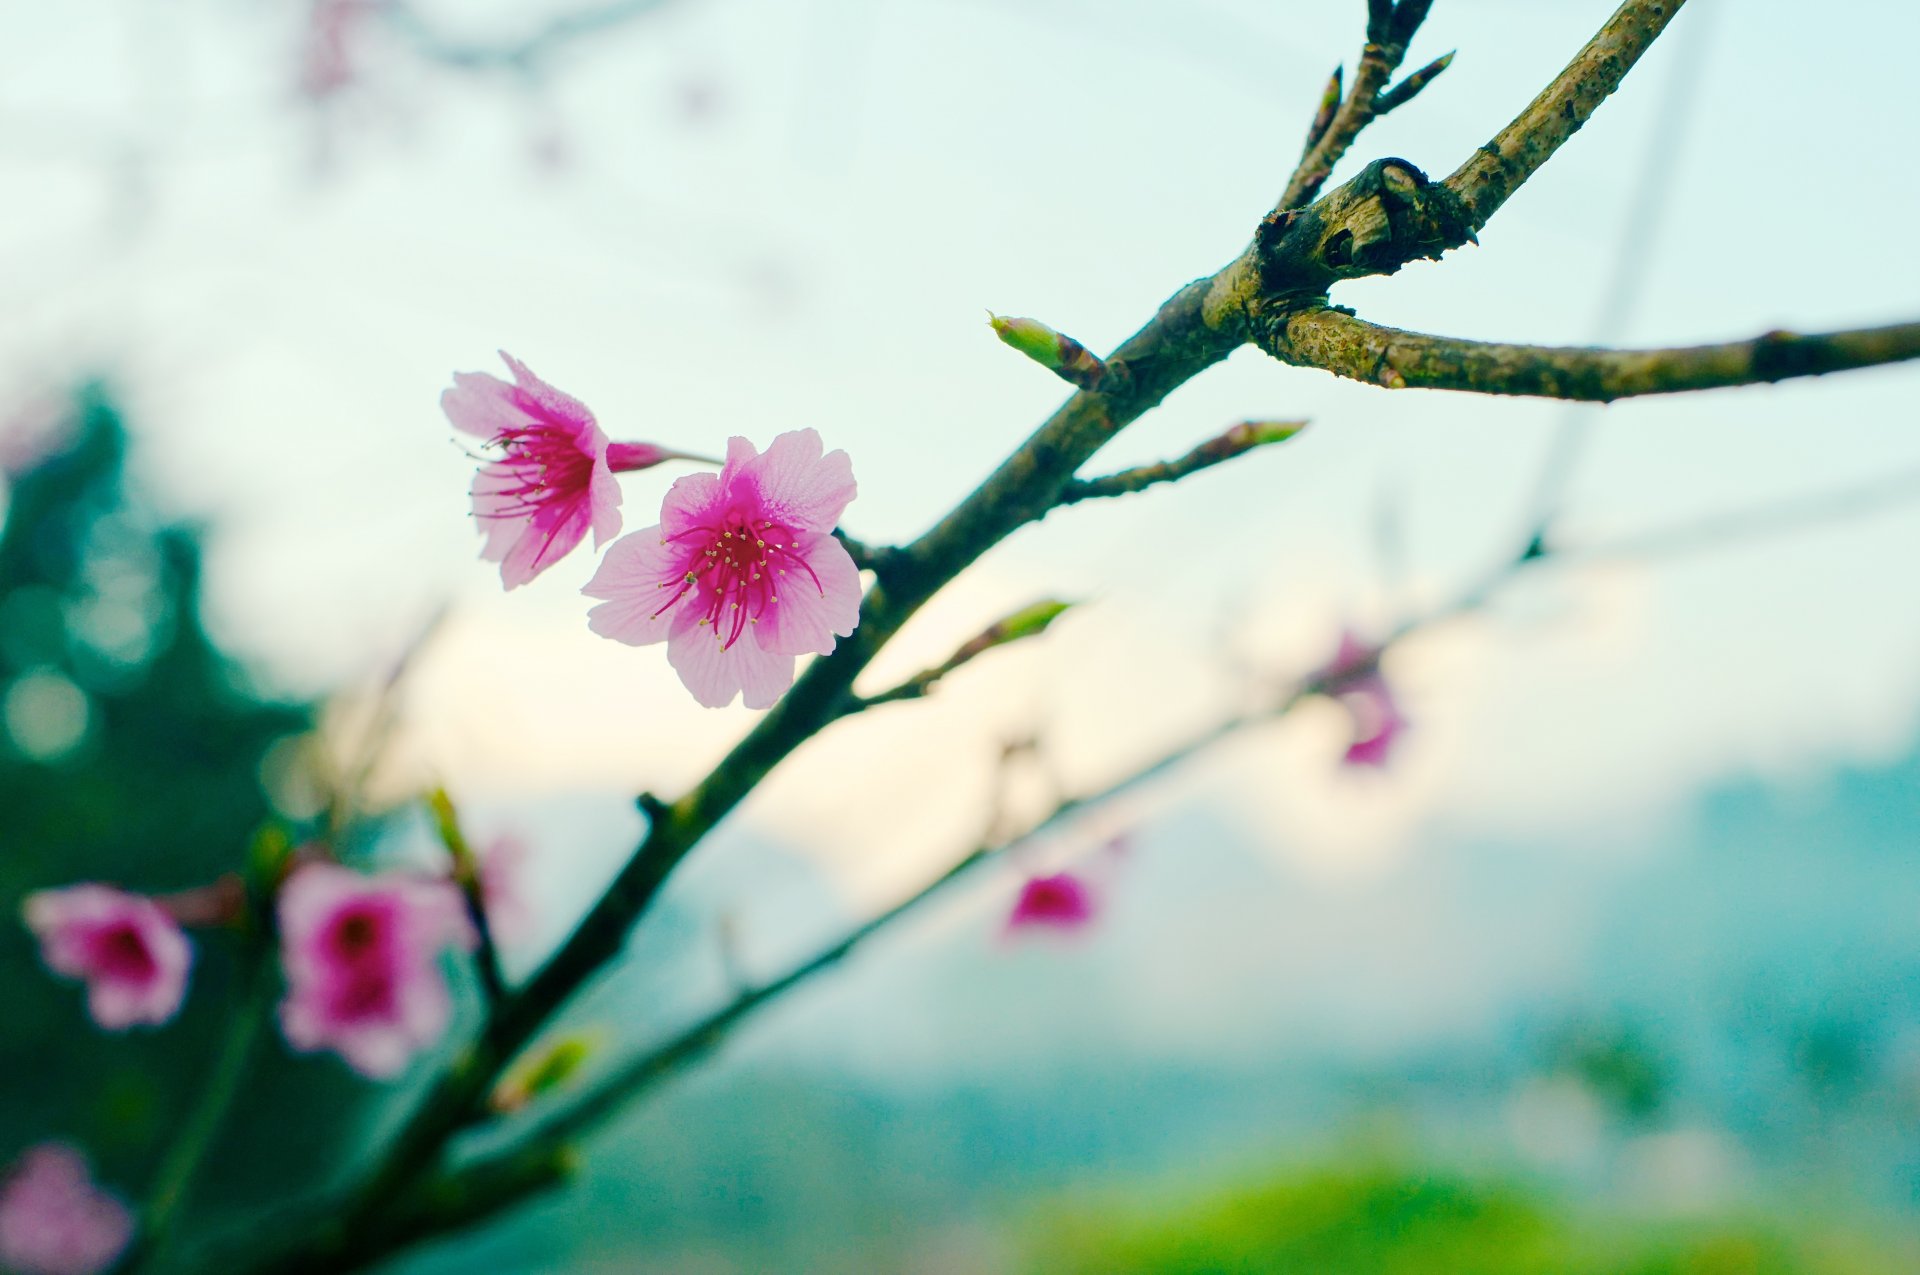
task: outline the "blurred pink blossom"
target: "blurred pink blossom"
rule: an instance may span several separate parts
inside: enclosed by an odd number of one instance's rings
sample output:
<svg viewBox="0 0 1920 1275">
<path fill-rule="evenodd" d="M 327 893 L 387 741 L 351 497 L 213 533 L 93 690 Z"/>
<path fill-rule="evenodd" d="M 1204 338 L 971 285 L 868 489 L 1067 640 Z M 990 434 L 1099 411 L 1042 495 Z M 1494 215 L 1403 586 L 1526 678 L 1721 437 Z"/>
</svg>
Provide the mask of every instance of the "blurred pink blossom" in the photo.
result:
<svg viewBox="0 0 1920 1275">
<path fill-rule="evenodd" d="M 535 914 L 529 892 L 527 876 L 530 865 L 530 848 L 524 840 L 513 834 L 501 834 L 488 843 L 477 856 L 481 896 L 490 930 L 496 941 L 509 944 L 525 939 L 532 931 Z"/>
<path fill-rule="evenodd" d="M 1379 650 L 1363 643 L 1350 631 L 1344 631 L 1335 655 L 1319 677 L 1328 694 L 1335 696 L 1347 710 L 1353 722 L 1353 738 L 1343 756 L 1343 764 L 1355 767 L 1384 768 L 1407 724 L 1392 689 L 1378 668 Z"/>
<path fill-rule="evenodd" d="M 441 407 L 455 427 L 483 440 L 502 454 L 483 463 L 471 486 L 472 508 L 487 537 L 481 557 L 501 564 L 502 581 L 508 590 L 528 582 L 579 544 L 591 526 L 597 547 L 619 532 L 621 493 L 612 471 L 609 440 L 585 405 L 548 385 L 512 356 L 500 353 L 516 379 L 511 385 L 487 373 L 455 373 L 453 386 L 442 394 Z M 656 463 L 667 455 L 651 456 L 622 453 L 622 461 Z"/>
<path fill-rule="evenodd" d="M 317 102 L 335 95 L 353 81 L 357 71 L 355 53 L 366 18 L 377 8 L 377 0 L 311 0 L 301 42 L 299 88 L 301 94 Z"/>
<path fill-rule="evenodd" d="M 720 474 L 695 474 L 677 480 L 665 497 L 660 524 L 624 537 L 611 547 L 584 592 L 605 601 L 589 613 L 592 631 L 635 646 L 667 641 L 669 661 L 699 703 L 725 707 L 739 693 L 748 708 L 768 709 L 793 681 L 795 658 L 804 653 L 828 654 L 857 625 L 861 591 L 858 569 L 831 531 L 858 489 L 845 451 L 823 454 L 819 434 L 807 429 L 780 434 L 762 455 L 745 438 L 733 437 Z"/>
<path fill-rule="evenodd" d="M 279 1012 L 288 1043 L 302 1051 L 333 1049 L 360 1074 L 377 1079 L 399 1075 L 416 1052 L 436 1044 L 451 1023 L 453 1003 L 438 959 L 446 946 L 472 947 L 477 940 L 458 889 L 450 883 L 393 873 L 370 877 L 332 863 L 309 862 L 296 869 L 281 888 L 278 905 L 282 961 L 289 990 Z"/>
<path fill-rule="evenodd" d="M 0 475 L 12 476 L 26 472 L 68 445 L 75 431 L 75 414 L 69 397 L 50 393 L 40 393 L 8 407 L 0 416 Z"/>
<path fill-rule="evenodd" d="M 87 983 L 89 1012 L 100 1028 L 118 1032 L 137 1024 L 159 1025 L 171 1019 L 181 1008 L 192 958 L 191 945 L 176 922 L 156 901 L 99 884 L 88 883 L 29 895 L 22 904 L 25 922 L 39 940 L 42 958 L 50 970 Z"/>
<path fill-rule="evenodd" d="M 61 1142 L 37 1144 L 23 1152 L 0 1188 L 0 1268 L 21 1275 L 95 1275 L 111 1266 L 126 1248 L 133 1234 L 133 1219 L 122 1201 L 94 1185 L 84 1157 L 76 1149 Z"/>
<path fill-rule="evenodd" d="M 1097 910 L 1094 892 L 1086 881 L 1071 871 L 1033 878 L 1025 883 L 1007 920 L 1008 932 L 1033 929 L 1047 929 L 1070 932 L 1082 929 L 1094 920 Z"/>
</svg>

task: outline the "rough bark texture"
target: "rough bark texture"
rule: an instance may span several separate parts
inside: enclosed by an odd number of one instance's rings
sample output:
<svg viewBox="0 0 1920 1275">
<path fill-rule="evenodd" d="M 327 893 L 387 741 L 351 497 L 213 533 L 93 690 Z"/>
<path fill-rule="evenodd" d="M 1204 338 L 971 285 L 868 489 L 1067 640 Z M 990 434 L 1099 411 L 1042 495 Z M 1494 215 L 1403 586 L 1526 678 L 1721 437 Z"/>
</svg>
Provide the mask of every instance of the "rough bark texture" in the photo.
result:
<svg viewBox="0 0 1920 1275">
<path fill-rule="evenodd" d="M 1372 324 L 1338 309 L 1321 308 L 1292 314 L 1261 334 L 1263 346 L 1283 361 L 1318 368 L 1387 388 L 1422 388 L 1595 402 L 1778 381 L 1920 358 L 1920 323 L 1807 335 L 1775 331 L 1750 340 L 1683 348 L 1630 350 L 1502 344 L 1423 335 Z"/>
<path fill-rule="evenodd" d="M 1519 116 L 1467 160 L 1445 183 L 1467 208 L 1472 229 L 1484 227 L 1504 202 L 1586 123 L 1680 10 L 1685 0 L 1628 0 L 1564 70 Z"/>
</svg>

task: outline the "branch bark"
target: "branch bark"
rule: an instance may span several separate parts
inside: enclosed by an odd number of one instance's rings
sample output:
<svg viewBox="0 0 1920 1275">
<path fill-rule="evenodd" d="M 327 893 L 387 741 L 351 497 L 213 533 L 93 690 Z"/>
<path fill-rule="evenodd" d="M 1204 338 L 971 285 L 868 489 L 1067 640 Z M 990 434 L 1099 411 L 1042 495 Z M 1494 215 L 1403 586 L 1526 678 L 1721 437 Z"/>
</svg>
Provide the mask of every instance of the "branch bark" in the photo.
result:
<svg viewBox="0 0 1920 1275">
<path fill-rule="evenodd" d="M 1293 314 L 1262 332 L 1260 345 L 1282 361 L 1393 389 L 1418 388 L 1591 402 L 1773 382 L 1920 358 L 1920 322 L 1804 335 L 1775 331 L 1749 340 L 1691 347 L 1633 350 L 1517 345 L 1417 334 L 1371 323 L 1339 309 L 1319 308 Z"/>
<path fill-rule="evenodd" d="M 1172 460 L 1144 465 L 1093 478 L 1072 480 L 1058 497 L 1058 508 L 1089 499 L 1108 498 L 1135 493 L 1161 484 L 1179 481 L 1193 474 L 1234 459 L 1252 450 L 1289 440 L 1305 429 L 1307 422 L 1243 422 Z"/>
<path fill-rule="evenodd" d="M 1686 0 L 1628 0 L 1551 84 L 1519 115 L 1445 180 L 1445 186 L 1465 204 L 1474 231 L 1484 227 L 1496 212 L 1549 158 L 1587 122 L 1681 9 Z"/>
</svg>

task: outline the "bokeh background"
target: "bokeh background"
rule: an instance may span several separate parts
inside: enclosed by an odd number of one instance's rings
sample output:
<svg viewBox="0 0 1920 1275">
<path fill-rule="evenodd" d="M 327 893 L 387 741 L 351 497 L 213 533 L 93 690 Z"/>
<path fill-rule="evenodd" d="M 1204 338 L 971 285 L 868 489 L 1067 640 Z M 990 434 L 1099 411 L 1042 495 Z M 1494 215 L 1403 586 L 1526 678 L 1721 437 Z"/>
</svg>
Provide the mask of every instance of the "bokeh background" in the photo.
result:
<svg viewBox="0 0 1920 1275">
<path fill-rule="evenodd" d="M 1034 736 L 1065 791 L 1097 784 L 1329 654 L 1343 626 L 1371 635 L 1454 596 L 1523 544 L 1553 440 L 1584 430 L 1555 524 L 1567 545 L 1667 545 L 1538 571 L 1477 617 L 1424 632 L 1387 658 L 1413 726 L 1385 773 L 1342 772 L 1346 718 L 1329 703 L 1238 738 L 992 869 L 790 998 L 592 1143 L 579 1185 L 402 1270 L 1124 1270 L 1886 1272 L 1920 1269 L 1920 588 L 1920 454 L 1910 368 L 1598 409 L 1371 390 L 1242 352 L 1115 441 L 1100 465 L 1167 457 L 1245 417 L 1312 418 L 1300 440 L 1153 494 L 1074 508 L 1016 535 L 926 610 L 872 673 L 878 689 L 1035 596 L 1088 599 L 1042 640 L 980 660 L 927 700 L 846 723 L 783 769 L 709 840 L 573 1018 L 608 1057 L 661 1036 L 941 870 L 979 835 L 1005 741 Z M 367 853 L 407 857 L 428 839 L 409 795 L 444 782 L 480 833 L 526 843 L 528 914 L 506 955 L 529 969 L 633 845 L 636 790 L 674 793 L 710 768 L 753 715 L 695 707 L 661 658 L 587 633 L 585 551 L 511 596 L 475 554 L 463 456 L 435 404 L 450 375 L 510 351 L 593 407 L 611 434 L 704 451 L 806 425 L 851 453 L 862 491 L 845 524 L 867 541 L 910 539 L 967 491 L 1061 398 L 1061 385 L 993 340 L 982 310 L 1035 315 L 1106 350 L 1178 286 L 1230 259 L 1283 184 L 1329 69 L 1358 50 L 1363 4 L 1057 0 L 575 0 L 68 0 L 0 3 L 0 899 L 86 876 L 178 889 L 237 862 L 263 816 L 316 817 L 311 758 L 353 756 L 376 688 L 424 630 L 372 788 Z M 1537 342 L 1677 343 L 1892 321 L 1920 309 L 1910 64 L 1920 13 L 1890 1 L 1695 0 L 1615 98 L 1468 250 L 1338 294 L 1373 320 L 1419 329 Z M 220 1013 L 217 952 L 181 1024 L 153 1036 L 97 1038 L 12 925 L 0 935 L 0 1154 L 50 1134 L 86 1142 L 109 1180 L 137 1194 Z M 1448 172 L 1535 93 L 1612 9 L 1606 0 L 1438 0 L 1410 63 L 1460 49 L 1452 70 L 1358 147 Z M 409 1090 L 365 1086 L 332 1060 L 266 1058 L 207 1184 L 202 1221 L 233 1225 L 346 1171 Z M 1101 918 L 1073 942 L 1007 942 L 1001 923 L 1024 874 L 1105 854 Z M 1684 554 L 1663 531 L 1755 508 L 1748 532 Z M 626 479 L 628 526 L 644 526 L 671 473 Z M 1879 495 L 1812 522 L 1787 512 L 1871 482 Z"/>
</svg>

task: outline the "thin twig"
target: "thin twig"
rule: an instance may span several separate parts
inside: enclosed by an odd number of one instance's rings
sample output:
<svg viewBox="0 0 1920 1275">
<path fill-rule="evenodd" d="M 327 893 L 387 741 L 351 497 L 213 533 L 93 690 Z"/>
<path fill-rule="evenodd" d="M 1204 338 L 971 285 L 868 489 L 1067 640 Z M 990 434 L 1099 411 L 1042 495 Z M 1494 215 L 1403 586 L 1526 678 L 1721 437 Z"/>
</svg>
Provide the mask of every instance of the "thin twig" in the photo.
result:
<svg viewBox="0 0 1920 1275">
<path fill-rule="evenodd" d="M 1665 97 L 1657 111 L 1626 219 L 1619 232 L 1612 271 L 1597 309 L 1591 336 L 1595 344 L 1619 341 L 1652 273 L 1662 223 L 1677 184 L 1676 172 L 1703 82 L 1701 68 L 1719 8 L 1710 4 L 1695 15 L 1668 75 Z M 1590 406 L 1568 405 L 1552 435 L 1531 495 L 1523 544 L 1546 540 L 1598 417 Z"/>
<path fill-rule="evenodd" d="M 1310 134 L 1314 139 L 1294 171 L 1274 209 L 1275 215 L 1306 206 L 1318 195 L 1342 157 L 1378 113 L 1378 97 L 1406 56 L 1407 46 L 1425 15 L 1426 3 L 1394 5 L 1370 1 L 1368 36 L 1345 96 L 1323 126 L 1318 119 Z"/>
<path fill-rule="evenodd" d="M 266 953 L 264 935 L 251 929 L 243 937 L 230 1014 L 221 1043 L 194 1104 L 156 1172 L 143 1207 L 137 1242 L 116 1268 L 125 1271 L 159 1269 L 170 1246 L 175 1226 L 226 1116 L 236 1098 L 271 997 L 274 968 Z"/>
<path fill-rule="evenodd" d="M 1061 508 L 1087 499 L 1107 498 L 1136 493 L 1161 484 L 1175 482 L 1265 446 L 1289 440 L 1306 428 L 1306 421 L 1244 422 L 1201 444 L 1174 460 L 1139 466 L 1095 478 L 1073 480 L 1061 493 L 1056 504 Z"/>
<path fill-rule="evenodd" d="M 537 29 L 518 39 L 495 42 L 467 40 L 445 35 L 430 26 L 410 3 L 392 3 L 385 7 L 389 20 L 410 40 L 415 54 L 432 62 L 468 70 L 504 69 L 526 73 L 536 72 L 542 63 L 563 49 L 666 7 L 670 0 L 608 0 L 551 17 Z"/>
<path fill-rule="evenodd" d="M 440 839 L 452 860 L 454 880 L 461 892 L 468 916 L 476 935 L 475 964 L 490 1013 L 496 1011 L 508 994 L 485 894 L 482 866 L 463 829 L 451 797 L 443 787 L 428 794 L 426 801 Z"/>
</svg>

